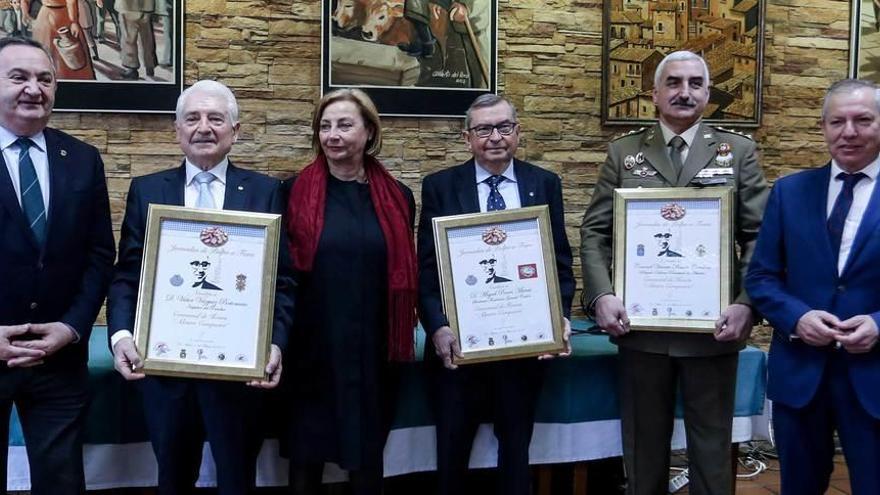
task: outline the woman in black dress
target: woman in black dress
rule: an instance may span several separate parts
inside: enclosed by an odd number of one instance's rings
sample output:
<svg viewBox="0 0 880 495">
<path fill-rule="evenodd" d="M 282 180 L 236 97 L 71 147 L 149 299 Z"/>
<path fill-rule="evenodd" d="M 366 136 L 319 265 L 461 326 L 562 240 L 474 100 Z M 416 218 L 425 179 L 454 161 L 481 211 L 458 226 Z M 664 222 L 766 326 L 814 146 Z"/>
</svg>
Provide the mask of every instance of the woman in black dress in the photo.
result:
<svg viewBox="0 0 880 495">
<path fill-rule="evenodd" d="M 294 181 L 289 199 L 287 224 L 293 263 L 297 273 L 297 310 L 286 363 L 287 396 L 291 405 L 291 424 L 286 446 L 291 458 L 291 485 L 293 494 L 319 493 L 324 462 L 333 462 L 348 470 L 354 494 L 380 494 L 382 490 L 384 445 L 389 428 L 396 387 L 395 362 L 412 361 L 417 279 L 413 232 L 414 202 L 411 190 L 393 178 L 375 157 L 381 147 L 381 128 L 376 107 L 363 91 L 346 89 L 331 92 L 321 99 L 313 119 L 313 144 L 317 157 Z"/>
</svg>

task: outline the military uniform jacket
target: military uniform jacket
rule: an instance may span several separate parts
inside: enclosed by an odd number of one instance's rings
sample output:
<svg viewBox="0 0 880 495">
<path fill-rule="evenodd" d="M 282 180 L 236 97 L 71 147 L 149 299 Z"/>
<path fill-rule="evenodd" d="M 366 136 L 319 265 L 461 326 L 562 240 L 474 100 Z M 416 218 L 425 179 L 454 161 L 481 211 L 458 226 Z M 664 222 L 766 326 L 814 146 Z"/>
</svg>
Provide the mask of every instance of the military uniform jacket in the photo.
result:
<svg viewBox="0 0 880 495">
<path fill-rule="evenodd" d="M 734 287 L 735 303 L 750 303 L 741 285 L 756 240 L 768 192 L 768 187 L 757 159 L 755 142 L 744 135 L 701 123 L 691 145 L 680 175 L 669 159 L 660 124 L 630 133 L 611 142 L 590 203 L 581 225 L 581 256 L 584 281 L 584 300 L 589 304 L 600 295 L 613 292 L 611 272 L 613 232 L 613 192 L 615 188 L 658 187 L 732 187 L 734 191 L 734 236 L 738 249 Z M 635 331 L 614 340 L 618 345 L 642 351 L 680 356 L 707 356 L 734 352 L 743 347 L 745 342 L 717 342 L 711 334 Z M 705 168 L 730 168 L 732 173 L 705 178 L 696 176 Z M 728 153 L 733 156 L 729 161 L 715 162 L 719 154 L 728 158 Z"/>
</svg>

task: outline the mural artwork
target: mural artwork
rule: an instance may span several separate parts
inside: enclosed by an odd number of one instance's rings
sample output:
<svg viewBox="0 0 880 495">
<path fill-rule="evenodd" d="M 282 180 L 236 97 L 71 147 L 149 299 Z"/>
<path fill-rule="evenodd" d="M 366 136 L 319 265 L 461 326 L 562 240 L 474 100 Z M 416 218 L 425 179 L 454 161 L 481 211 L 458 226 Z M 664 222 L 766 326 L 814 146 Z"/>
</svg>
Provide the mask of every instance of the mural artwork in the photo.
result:
<svg viewBox="0 0 880 495">
<path fill-rule="evenodd" d="M 59 82 L 56 110 L 152 112 L 172 111 L 182 81 L 182 0 L 0 0 L 0 37 L 23 36 L 39 41 L 52 53 Z"/>
<path fill-rule="evenodd" d="M 369 92 L 383 115 L 461 116 L 471 101 L 481 93 L 494 92 L 496 84 L 496 28 L 497 6 L 494 0 L 324 0 L 322 91 L 343 87 L 357 87 Z"/>
<path fill-rule="evenodd" d="M 603 122 L 607 124 L 624 124 L 647 123 L 656 117 L 652 97 L 654 70 L 665 55 L 678 50 L 688 50 L 700 55 L 708 62 L 711 82 L 709 103 L 703 116 L 710 121 L 721 121 L 727 125 L 756 125 L 760 123 L 761 80 L 763 56 L 763 36 L 764 0 L 606 0 L 604 20 L 603 101 Z"/>
</svg>

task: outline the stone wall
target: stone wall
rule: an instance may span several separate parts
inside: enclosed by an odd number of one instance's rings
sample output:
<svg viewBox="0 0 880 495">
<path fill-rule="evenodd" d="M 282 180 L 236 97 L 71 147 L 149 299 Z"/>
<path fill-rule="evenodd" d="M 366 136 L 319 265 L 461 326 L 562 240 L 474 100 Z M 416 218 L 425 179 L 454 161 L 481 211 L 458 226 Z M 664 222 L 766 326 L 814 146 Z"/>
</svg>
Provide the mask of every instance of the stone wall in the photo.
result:
<svg viewBox="0 0 880 495">
<path fill-rule="evenodd" d="M 311 160 L 309 124 L 314 101 L 319 97 L 320 39 L 320 0 L 186 0 L 186 80 L 188 84 L 200 78 L 216 78 L 234 88 L 242 107 L 242 134 L 232 153 L 234 162 L 278 176 L 287 176 Z M 600 121 L 601 36 L 602 2 L 598 0 L 499 0 L 499 89 L 519 107 L 522 125 L 521 158 L 540 164 L 563 176 L 568 232 L 577 255 L 578 228 L 609 139 L 626 128 L 603 128 Z M 826 161 L 826 155 L 818 124 L 823 90 L 833 81 L 847 75 L 849 20 L 849 0 L 767 0 L 766 17 L 763 123 L 754 135 L 760 145 L 766 174 L 772 178 Z M 172 115 L 55 114 L 52 124 L 84 139 L 100 148 L 106 162 L 115 225 L 118 230 L 130 177 L 178 165 L 181 156 L 174 135 Z M 419 180 L 425 174 L 459 162 L 468 156 L 459 134 L 461 120 L 388 118 L 383 121 L 387 139 L 381 157 L 384 163 L 419 196 Z"/>
</svg>

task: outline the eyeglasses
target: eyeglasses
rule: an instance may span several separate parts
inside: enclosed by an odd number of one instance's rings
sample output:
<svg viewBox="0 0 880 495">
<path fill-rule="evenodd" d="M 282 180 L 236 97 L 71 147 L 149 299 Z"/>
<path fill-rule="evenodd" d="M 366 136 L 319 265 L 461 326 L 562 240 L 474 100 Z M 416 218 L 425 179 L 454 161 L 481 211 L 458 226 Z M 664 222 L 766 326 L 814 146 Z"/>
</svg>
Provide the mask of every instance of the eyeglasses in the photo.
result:
<svg viewBox="0 0 880 495">
<path fill-rule="evenodd" d="M 485 138 L 492 135 L 493 131 L 497 129 L 500 135 L 504 136 L 511 135 L 519 124 L 515 122 L 503 122 L 496 125 L 480 125 L 469 128 L 468 131 L 474 132 L 475 135 L 481 138 Z"/>
</svg>

